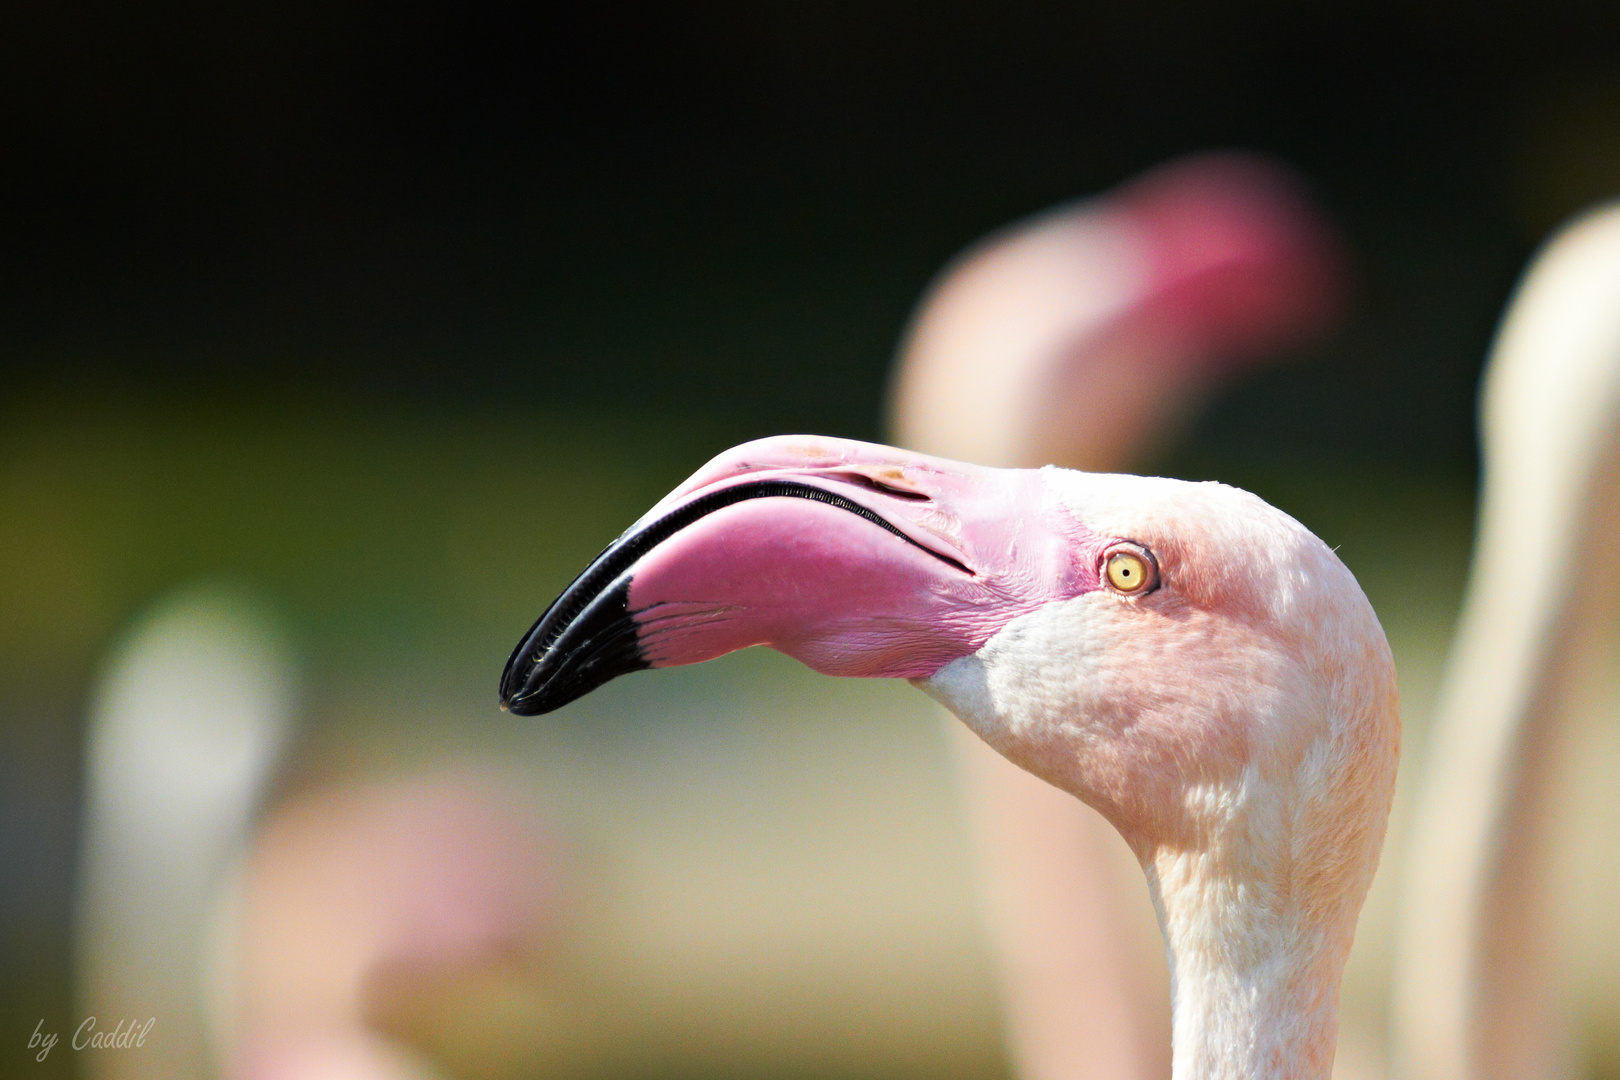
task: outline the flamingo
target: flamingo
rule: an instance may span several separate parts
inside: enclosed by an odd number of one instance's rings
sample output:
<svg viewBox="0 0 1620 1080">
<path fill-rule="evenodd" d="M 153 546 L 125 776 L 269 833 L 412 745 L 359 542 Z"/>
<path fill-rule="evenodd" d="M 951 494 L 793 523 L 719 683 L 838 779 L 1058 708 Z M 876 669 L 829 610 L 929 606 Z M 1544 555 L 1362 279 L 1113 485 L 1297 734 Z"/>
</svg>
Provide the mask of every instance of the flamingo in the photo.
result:
<svg viewBox="0 0 1620 1080">
<path fill-rule="evenodd" d="M 488 768 L 463 768 L 449 774 L 327 786 L 287 800 L 269 814 L 248 850 L 232 891 L 222 968 L 219 1042 L 231 1080 L 424 1080 L 443 1075 L 429 1060 L 383 1032 L 377 1021 L 397 983 L 432 976 L 473 972 L 532 957 L 557 922 L 557 862 L 522 797 L 490 777 Z"/>
<path fill-rule="evenodd" d="M 1327 1080 L 1334 1056 L 1339 981 L 1387 824 L 1401 733 L 1393 661 L 1377 617 L 1351 574 L 1321 540 L 1258 498 L 1224 485 L 1060 470 L 993 469 L 847 440 L 790 435 L 746 444 L 718 456 L 653 508 L 590 563 L 521 640 L 501 676 L 500 704 L 520 716 L 549 712 L 628 671 L 698 662 L 758 643 L 771 646 L 828 675 L 905 678 L 942 703 L 998 753 L 1102 812 L 1142 862 L 1172 963 L 1173 1073 L 1181 1080 Z"/>
<path fill-rule="evenodd" d="M 1323 329 L 1342 307 L 1342 263 L 1337 243 L 1288 170 L 1254 155 L 1229 152 L 1193 155 L 1155 168 L 1104 196 L 1058 207 L 992 235 L 960 256 L 929 290 L 905 335 L 893 382 L 890 425 L 896 437 L 917 449 L 995 466 L 1028 467 L 1056 462 L 1090 470 L 1106 470 L 1145 456 L 1188 418 L 1216 382 Z"/>
<path fill-rule="evenodd" d="M 896 444 L 940 456 L 1014 468 L 1056 462 L 1089 471 L 1110 471 L 1141 462 L 1188 420 L 1212 385 L 1326 325 L 1341 307 L 1338 247 L 1288 171 L 1255 155 L 1226 152 L 1194 155 L 1163 165 L 1103 196 L 1055 208 L 993 234 L 952 262 L 920 304 L 902 346 L 893 381 L 890 426 Z M 989 927 L 1001 970 L 1010 1055 L 1025 1080 L 1156 1079 L 1169 1073 L 1170 1021 L 1161 938 L 1129 853 L 1107 822 L 1059 790 L 1003 760 L 960 725 L 951 725 L 952 742 L 962 766 Z"/>
<path fill-rule="evenodd" d="M 154 606 L 108 656 L 93 693 L 87 738 L 86 798 L 76 930 L 77 976 L 84 1014 L 109 1028 L 120 1020 L 153 1023 L 155 1033 L 139 1053 L 89 1054 L 85 1067 L 96 1077 L 162 1077 L 185 1080 L 213 1075 L 202 986 L 210 969 L 209 931 L 220 892 L 247 839 L 266 788 L 294 728 L 300 673 L 286 639 L 260 605 L 238 591 L 197 584 L 177 591 Z"/>
<path fill-rule="evenodd" d="M 464 972 L 531 955 L 555 922 L 558 862 L 531 810 L 483 769 L 304 792 L 265 811 L 263 805 L 297 727 L 300 671 L 287 637 L 259 603 L 240 590 L 193 584 L 155 604 L 108 656 L 93 694 L 88 737 L 85 826 L 76 944 L 82 1012 L 110 1031 L 120 1022 L 154 1025 L 139 1053 L 94 1054 L 84 1059 L 91 1075 L 116 1080 L 198 1080 L 223 1073 L 238 1080 L 430 1080 L 440 1074 L 428 1060 L 377 1030 L 373 1014 L 391 975 Z"/>
<path fill-rule="evenodd" d="M 1613 560 L 1606 561 L 1620 501 L 1620 258 L 1620 205 L 1611 204 L 1576 221 L 1550 242 L 1528 271 L 1503 321 L 1483 382 L 1481 401 L 1483 481 L 1478 537 L 1460 620 L 1441 687 L 1408 854 L 1395 969 L 1393 1042 L 1397 1075 L 1413 1080 L 1528 1080 L 1569 1075 L 1567 1036 L 1555 1007 L 1545 877 L 1550 753 L 1597 617 L 1614 604 Z"/>
</svg>

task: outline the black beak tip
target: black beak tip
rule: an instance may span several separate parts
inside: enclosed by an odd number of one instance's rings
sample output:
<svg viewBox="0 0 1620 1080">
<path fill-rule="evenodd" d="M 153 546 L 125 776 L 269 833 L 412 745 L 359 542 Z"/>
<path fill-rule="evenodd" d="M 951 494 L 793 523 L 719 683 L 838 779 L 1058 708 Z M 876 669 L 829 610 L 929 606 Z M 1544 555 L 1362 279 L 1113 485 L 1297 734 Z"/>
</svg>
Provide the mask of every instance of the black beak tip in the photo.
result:
<svg viewBox="0 0 1620 1080">
<path fill-rule="evenodd" d="M 503 686 L 499 701 L 499 706 L 502 712 L 517 716 L 534 716 L 549 712 L 558 707 L 565 702 L 548 702 L 550 695 L 546 694 L 544 688 L 531 690 L 521 689 L 509 691 Z"/>
<path fill-rule="evenodd" d="M 509 698 L 503 698 L 500 702 L 501 711 L 517 716 L 532 716 L 539 715 L 550 710 L 543 707 L 542 703 L 535 701 L 532 695 L 528 697 L 520 696 Z"/>
<path fill-rule="evenodd" d="M 558 626 L 551 625 L 556 604 L 524 637 L 508 661 L 501 678 L 498 699 L 502 710 L 518 716 L 535 716 L 555 711 L 616 677 L 650 667 L 639 646 L 637 625 L 627 603 L 629 583 L 627 578 L 593 598 Z"/>
<path fill-rule="evenodd" d="M 500 682 L 498 702 L 502 711 L 519 716 L 533 716 L 548 712 L 562 704 L 558 702 L 548 705 L 548 699 L 555 695 L 546 693 L 554 680 L 548 679 L 531 654 L 530 644 L 532 637 L 526 637 L 509 660 Z"/>
<path fill-rule="evenodd" d="M 500 679 L 498 691 L 498 703 L 501 711 L 521 715 L 523 687 L 515 676 L 516 670 L 532 670 L 533 662 L 525 662 L 523 658 L 533 634 L 532 627 L 509 658 L 504 668 Z"/>
<path fill-rule="evenodd" d="M 548 706 L 544 699 L 544 695 L 533 694 L 503 697 L 500 703 L 501 710 L 515 716 L 535 716 L 550 712 L 561 704 Z"/>
</svg>

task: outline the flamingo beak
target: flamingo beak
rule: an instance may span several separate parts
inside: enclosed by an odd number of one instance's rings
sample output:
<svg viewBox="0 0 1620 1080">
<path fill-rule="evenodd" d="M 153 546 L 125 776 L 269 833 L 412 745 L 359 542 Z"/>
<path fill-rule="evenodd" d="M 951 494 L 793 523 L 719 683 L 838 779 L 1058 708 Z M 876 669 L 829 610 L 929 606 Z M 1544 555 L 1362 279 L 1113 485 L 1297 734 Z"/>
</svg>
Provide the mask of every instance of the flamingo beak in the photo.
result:
<svg viewBox="0 0 1620 1080">
<path fill-rule="evenodd" d="M 797 436 L 759 440 L 721 454 L 663 500 L 594 559 L 525 635 L 505 667 L 500 686 L 501 706 L 522 716 L 551 712 L 623 673 L 704 661 L 754 644 L 771 646 L 826 674 L 924 679 L 955 659 L 975 652 L 1013 617 L 1098 587 L 1098 560 L 1106 541 L 1085 530 L 1050 492 L 1040 471 L 987 469 L 860 442 Z"/>
</svg>

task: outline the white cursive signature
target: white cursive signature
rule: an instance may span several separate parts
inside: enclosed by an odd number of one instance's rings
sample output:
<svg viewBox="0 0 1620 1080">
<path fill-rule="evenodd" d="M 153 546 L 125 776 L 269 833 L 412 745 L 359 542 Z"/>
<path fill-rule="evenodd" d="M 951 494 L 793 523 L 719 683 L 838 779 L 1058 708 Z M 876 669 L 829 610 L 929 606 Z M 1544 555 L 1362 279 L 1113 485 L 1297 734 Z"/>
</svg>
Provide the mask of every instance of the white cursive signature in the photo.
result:
<svg viewBox="0 0 1620 1080">
<path fill-rule="evenodd" d="M 143 1023 L 132 1019 L 121 1020 L 113 1031 L 96 1031 L 97 1019 L 90 1015 L 78 1026 L 71 1041 L 73 1050 L 92 1049 L 130 1049 L 143 1047 L 145 1039 L 155 1024 L 155 1017 L 149 1018 Z M 58 1034 L 43 1032 L 43 1020 L 40 1020 L 27 1045 L 30 1050 L 37 1050 L 36 1061 L 43 1062 L 58 1041 Z"/>
</svg>

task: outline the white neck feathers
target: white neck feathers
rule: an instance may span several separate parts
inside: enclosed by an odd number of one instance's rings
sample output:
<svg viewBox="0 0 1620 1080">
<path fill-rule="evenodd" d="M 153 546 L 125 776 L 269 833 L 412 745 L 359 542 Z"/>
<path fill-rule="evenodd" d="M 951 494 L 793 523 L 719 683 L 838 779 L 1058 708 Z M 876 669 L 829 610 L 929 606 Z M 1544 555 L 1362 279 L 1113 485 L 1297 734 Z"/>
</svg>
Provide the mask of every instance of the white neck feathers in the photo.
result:
<svg viewBox="0 0 1620 1080">
<path fill-rule="evenodd" d="M 1169 948 L 1173 1001 L 1174 1074 L 1177 1080 L 1329 1080 L 1337 1032 L 1338 988 L 1349 940 L 1339 929 L 1313 926 L 1304 912 L 1266 885 L 1226 878 L 1207 856 L 1162 854 L 1146 868 Z"/>
</svg>

